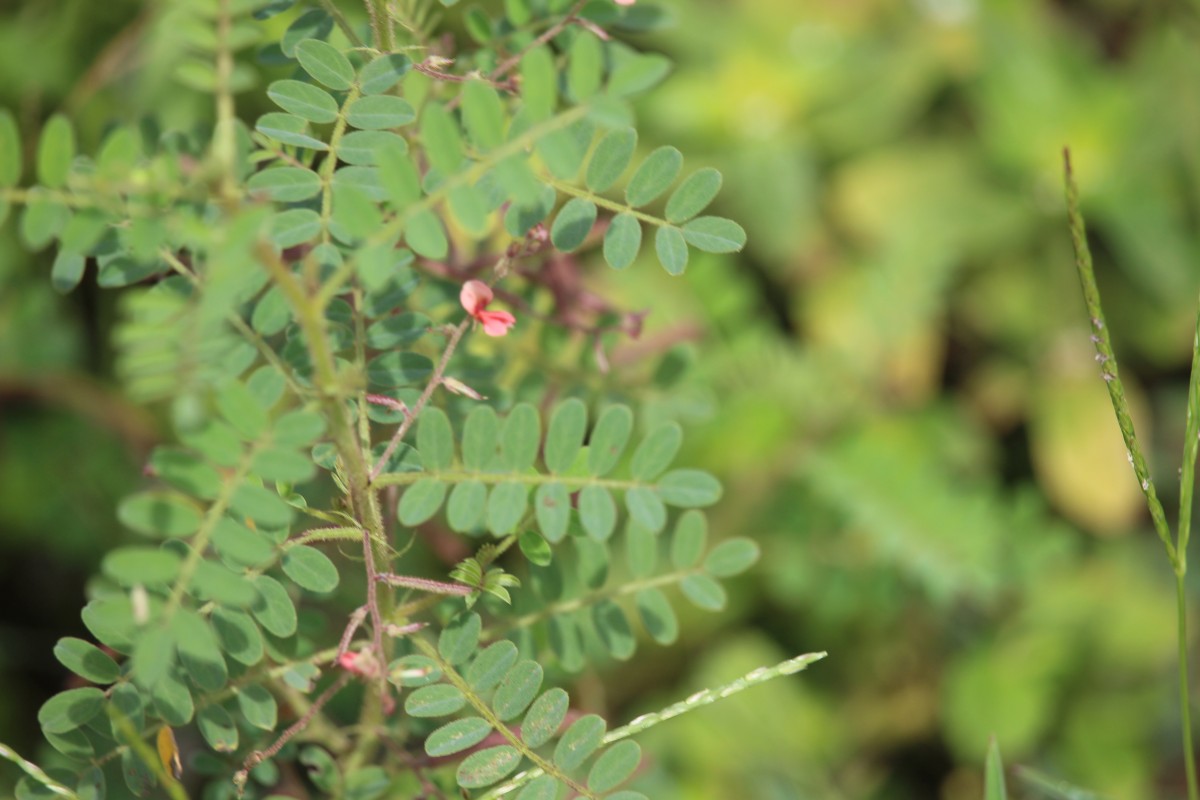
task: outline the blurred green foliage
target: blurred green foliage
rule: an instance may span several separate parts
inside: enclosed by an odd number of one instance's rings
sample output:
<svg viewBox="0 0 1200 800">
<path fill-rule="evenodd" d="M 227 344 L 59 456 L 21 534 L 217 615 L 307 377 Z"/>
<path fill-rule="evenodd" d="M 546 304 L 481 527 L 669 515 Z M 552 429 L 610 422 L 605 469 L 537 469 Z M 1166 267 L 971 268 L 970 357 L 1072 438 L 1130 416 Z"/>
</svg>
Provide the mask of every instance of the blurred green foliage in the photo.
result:
<svg viewBox="0 0 1200 800">
<path fill-rule="evenodd" d="M 1134 799 L 1178 796 L 1182 778 L 1174 705 L 1171 573 L 1150 530 L 1091 354 L 1063 216 L 1058 158 L 1063 144 L 1073 148 L 1111 327 L 1156 473 L 1166 488 L 1178 467 L 1200 252 L 1194 231 L 1200 206 L 1200 21 L 1186 5 L 1115 0 L 933 0 L 797 3 L 792 0 L 679 0 L 675 26 L 639 40 L 676 58 L 676 74 L 640 107 L 643 152 L 667 140 L 727 176 L 718 211 L 745 224 L 751 244 L 740 257 L 698 257 L 682 282 L 643 262 L 615 280 L 592 254 L 596 287 L 650 313 L 641 340 L 619 346 L 617 356 L 674 349 L 682 375 L 663 374 L 647 411 L 690 424 L 689 461 L 721 475 L 727 496 L 710 521 L 718 535 L 754 535 L 766 552 L 756 575 L 737 584 L 728 615 L 685 620 L 686 640 L 629 669 L 586 678 L 579 691 L 632 715 L 801 651 L 828 650 L 832 656 L 806 673 L 653 730 L 642 742 L 654 754 L 644 791 L 688 800 L 846 798 L 966 800 L 983 796 L 985 750 L 994 734 L 1009 764 L 1023 764 L 1107 796 Z M 121 395 L 106 342 L 117 313 L 113 296 L 86 291 L 60 299 L 49 288 L 49 256 L 21 255 L 11 225 L 0 231 L 0 550 L 0 691 L 0 739 L 32 752 L 35 708 L 66 679 L 49 652 L 56 637 L 78 633 L 83 580 L 116 537 L 115 500 L 131 488 L 160 423 Z M 76 117 L 87 149 L 113 120 L 154 109 L 176 124 L 207 112 L 204 96 L 177 88 L 170 16 L 153 3 L 41 0 L 0 8 L 0 102 L 18 112 L 27 131 L 61 107 Z M 1010 779 L 1010 796 L 1047 796 Z"/>
</svg>

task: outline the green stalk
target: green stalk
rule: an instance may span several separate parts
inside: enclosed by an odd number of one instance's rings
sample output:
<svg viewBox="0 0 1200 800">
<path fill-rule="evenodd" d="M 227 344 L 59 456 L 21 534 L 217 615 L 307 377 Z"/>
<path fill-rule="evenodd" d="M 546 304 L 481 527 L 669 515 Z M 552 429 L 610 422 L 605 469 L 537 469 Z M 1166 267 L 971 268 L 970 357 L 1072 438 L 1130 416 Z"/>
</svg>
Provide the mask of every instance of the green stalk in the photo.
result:
<svg viewBox="0 0 1200 800">
<path fill-rule="evenodd" d="M 1200 425 L 1200 398 L 1197 383 L 1200 378 L 1200 316 L 1197 323 L 1189 391 L 1184 461 L 1181 470 L 1181 501 L 1179 525 L 1176 540 L 1172 539 L 1165 515 L 1139 444 L 1103 313 L 1083 218 L 1079 208 L 1078 189 L 1073 176 L 1069 150 L 1064 149 L 1064 173 L 1069 226 L 1075 252 L 1077 269 L 1092 328 L 1091 337 L 1130 460 L 1146 500 L 1156 532 L 1162 542 L 1176 576 L 1179 697 L 1185 767 L 1189 800 L 1200 800 L 1194 756 L 1191 725 L 1188 656 L 1187 604 L 1185 587 L 1187 543 L 1190 537 L 1190 525 L 1198 429 Z"/>
</svg>

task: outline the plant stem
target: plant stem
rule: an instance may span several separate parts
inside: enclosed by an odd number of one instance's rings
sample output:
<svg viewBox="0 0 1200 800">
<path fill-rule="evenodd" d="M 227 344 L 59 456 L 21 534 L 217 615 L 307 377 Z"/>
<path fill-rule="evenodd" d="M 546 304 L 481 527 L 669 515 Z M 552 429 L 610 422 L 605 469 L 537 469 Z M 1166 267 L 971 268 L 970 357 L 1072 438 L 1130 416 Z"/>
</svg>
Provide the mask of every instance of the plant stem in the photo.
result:
<svg viewBox="0 0 1200 800">
<path fill-rule="evenodd" d="M 1177 603 L 1177 619 L 1178 627 L 1177 634 L 1180 704 L 1185 769 L 1188 786 L 1188 798 L 1194 800 L 1200 796 L 1195 765 L 1191 725 L 1188 659 L 1187 612 L 1185 585 L 1185 575 L 1178 571 L 1176 575 Z"/>
<path fill-rule="evenodd" d="M 1184 461 L 1181 468 L 1180 515 L 1176 540 L 1172 541 L 1163 509 L 1139 445 L 1103 313 L 1083 218 L 1079 208 L 1078 190 L 1073 176 L 1069 150 L 1063 149 L 1064 173 L 1069 225 L 1076 257 L 1076 265 L 1093 331 L 1091 337 L 1130 460 L 1146 500 L 1157 533 L 1164 546 L 1176 576 L 1179 699 L 1185 767 L 1189 800 L 1200 800 L 1194 756 L 1191 724 L 1188 655 L 1187 603 L 1185 580 L 1187 568 L 1186 549 L 1189 538 L 1198 430 L 1200 426 L 1200 391 L 1197 386 L 1200 375 L 1200 317 L 1198 315 L 1189 388 Z"/>
</svg>

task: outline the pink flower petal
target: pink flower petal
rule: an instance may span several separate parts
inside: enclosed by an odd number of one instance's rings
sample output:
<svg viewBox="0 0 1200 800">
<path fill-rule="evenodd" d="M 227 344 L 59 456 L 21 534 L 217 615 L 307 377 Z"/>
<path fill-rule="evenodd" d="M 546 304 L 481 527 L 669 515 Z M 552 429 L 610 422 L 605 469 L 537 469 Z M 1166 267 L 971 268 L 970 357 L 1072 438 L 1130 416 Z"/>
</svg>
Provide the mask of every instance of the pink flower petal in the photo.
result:
<svg viewBox="0 0 1200 800">
<path fill-rule="evenodd" d="M 478 313 L 488 305 L 493 298 L 493 292 L 486 284 L 478 280 L 469 280 L 463 286 L 460 292 L 460 302 L 465 310 L 470 314 L 477 317 Z"/>
<path fill-rule="evenodd" d="M 485 333 L 490 336 L 496 337 L 505 335 L 510 327 L 514 325 L 516 321 L 514 316 L 510 313 L 505 311 L 491 311 L 483 310 L 474 316 L 482 323 Z"/>
</svg>

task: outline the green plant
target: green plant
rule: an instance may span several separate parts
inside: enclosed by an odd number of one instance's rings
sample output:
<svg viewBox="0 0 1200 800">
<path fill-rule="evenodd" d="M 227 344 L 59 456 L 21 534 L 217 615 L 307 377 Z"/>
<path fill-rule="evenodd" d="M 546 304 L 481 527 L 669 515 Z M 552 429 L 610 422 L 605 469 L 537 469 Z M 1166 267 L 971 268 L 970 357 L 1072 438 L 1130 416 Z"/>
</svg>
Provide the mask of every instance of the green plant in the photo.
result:
<svg viewBox="0 0 1200 800">
<path fill-rule="evenodd" d="M 720 187 L 720 173 L 702 168 L 678 183 L 683 155 L 667 146 L 645 155 L 616 196 L 638 146 L 628 101 L 665 77 L 667 60 L 637 51 L 607 33 L 657 24 L 655 8 L 556 0 L 508 0 L 498 19 L 476 6 L 455 17 L 473 46 L 449 53 L 432 3 L 367 1 L 363 24 L 329 1 L 293 10 L 293 0 L 187 0 L 162 12 L 187 51 L 176 77 L 216 99 L 212 130 L 158 131 L 155 122 L 115 127 L 92 158 L 77 155 L 72 123 L 61 114 L 46 122 L 36 146 L 37 186 L 21 185 L 21 140 L 12 114 L 0 112 L 0 216 L 20 206 L 20 236 L 32 251 L 58 243 L 51 278 L 60 292 L 74 289 L 92 263 L 100 286 L 123 289 L 117 368 L 133 396 L 168 408 L 177 442 L 157 448 L 147 464 L 148 486 L 120 504 L 118 518 L 152 543 L 120 547 L 106 556 L 81 617 L 97 642 L 63 638 L 54 655 L 89 685 L 63 691 L 42 706 L 38 720 L 56 755 L 43 771 L 5 747 L 0 753 L 27 771 L 17 796 L 103 797 L 202 787 L 206 797 L 269 794 L 285 769 L 303 771 L 315 791 L 358 800 L 389 796 L 558 797 L 643 797 L 620 788 L 638 768 L 641 750 L 627 737 L 674 715 L 807 665 L 821 654 L 798 657 L 619 727 L 575 710 L 559 683 L 597 659 L 629 659 L 639 643 L 627 613 L 633 607 L 650 639 L 674 642 L 679 622 L 663 589 L 676 586 L 695 606 L 718 611 L 726 602 L 721 580 L 745 571 L 759 555 L 753 541 L 732 537 L 709 548 L 704 512 L 722 493 L 709 473 L 672 467 L 683 437 L 675 422 L 640 423 L 630 407 L 640 387 L 608 376 L 607 351 L 618 337 L 638 333 L 642 318 L 582 293 L 574 251 L 595 248 L 618 270 L 638 260 L 645 225 L 654 230 L 655 257 L 672 275 L 684 272 L 690 249 L 723 254 L 741 249 L 745 233 L 730 219 L 701 215 Z M 285 74 L 264 90 L 276 107 L 248 128 L 237 119 L 234 95 L 257 85 L 257 71 L 239 54 L 273 28 L 278 38 L 259 50 L 259 61 Z M 180 771 L 174 730 L 194 724 L 206 746 Z M 465 351 L 479 324 L 491 337 L 514 336 Z M 285 11 L 294 17 L 286 28 L 269 21 Z M 517 314 L 488 306 L 497 296 Z"/>
</svg>

